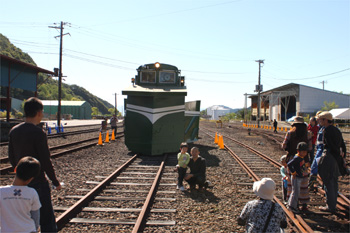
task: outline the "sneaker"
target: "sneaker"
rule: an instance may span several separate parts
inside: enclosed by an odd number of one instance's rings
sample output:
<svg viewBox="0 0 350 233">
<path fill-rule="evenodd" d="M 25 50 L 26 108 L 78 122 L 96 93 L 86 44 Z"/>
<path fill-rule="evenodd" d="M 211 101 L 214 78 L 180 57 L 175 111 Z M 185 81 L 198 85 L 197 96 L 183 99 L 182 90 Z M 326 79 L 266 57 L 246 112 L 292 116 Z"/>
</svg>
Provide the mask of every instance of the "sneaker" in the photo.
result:
<svg viewBox="0 0 350 233">
<path fill-rule="evenodd" d="M 180 189 L 181 186 L 177 185 L 176 189 Z"/>
<path fill-rule="evenodd" d="M 185 188 L 182 186 L 178 188 L 180 189 L 179 190 L 183 192 L 184 190 L 185 192 Z"/>
</svg>

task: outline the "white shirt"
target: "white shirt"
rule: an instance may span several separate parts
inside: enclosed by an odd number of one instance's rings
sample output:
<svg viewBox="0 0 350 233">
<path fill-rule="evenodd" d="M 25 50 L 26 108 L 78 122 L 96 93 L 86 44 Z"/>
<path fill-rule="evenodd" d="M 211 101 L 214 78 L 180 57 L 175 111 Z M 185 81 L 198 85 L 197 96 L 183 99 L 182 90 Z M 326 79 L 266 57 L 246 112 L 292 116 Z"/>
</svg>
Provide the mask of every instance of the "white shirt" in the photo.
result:
<svg viewBox="0 0 350 233">
<path fill-rule="evenodd" d="M 7 186 L 0 187 L 0 211 L 1 227 L 0 232 L 31 232 L 36 231 L 36 229 L 34 221 L 31 217 L 30 211 L 35 211 L 40 209 L 41 205 L 38 195 L 35 189 L 31 188 L 27 186 L 15 186 L 9 185 Z"/>
</svg>

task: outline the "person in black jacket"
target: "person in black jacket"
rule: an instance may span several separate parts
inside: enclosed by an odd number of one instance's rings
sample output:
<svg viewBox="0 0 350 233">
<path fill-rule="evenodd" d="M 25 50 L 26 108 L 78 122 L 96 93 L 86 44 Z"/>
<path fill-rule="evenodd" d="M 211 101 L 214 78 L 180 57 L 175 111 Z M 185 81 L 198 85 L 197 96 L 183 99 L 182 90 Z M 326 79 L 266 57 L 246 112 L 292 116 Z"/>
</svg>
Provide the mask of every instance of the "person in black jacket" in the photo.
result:
<svg viewBox="0 0 350 233">
<path fill-rule="evenodd" d="M 275 118 L 273 122 L 274 133 L 277 133 L 277 126 L 278 124 Z"/>
<path fill-rule="evenodd" d="M 24 105 L 25 118 L 25 122 L 17 125 L 10 130 L 9 137 L 8 155 L 11 165 L 15 168 L 20 159 L 26 156 L 31 156 L 37 159 L 40 163 L 41 167 L 39 175 L 30 182 L 27 186 L 34 188 L 38 193 L 42 207 L 40 209 L 40 224 L 41 232 L 57 232 L 57 229 L 54 212 L 51 200 L 51 193 L 49 184 L 46 178 L 46 176 L 50 179 L 57 190 L 61 189 L 60 183 L 56 177 L 54 168 L 51 162 L 49 149 L 47 141 L 47 136 L 43 129 L 37 126 L 40 123 L 43 116 L 43 104 L 38 98 L 32 97 L 27 100 Z"/>
<path fill-rule="evenodd" d="M 201 191 L 208 186 L 208 182 L 206 182 L 206 162 L 204 158 L 198 155 L 200 154 L 199 150 L 196 146 L 191 149 L 191 153 L 192 157 L 190 159 L 188 166 L 190 169 L 190 173 L 185 175 L 185 179 L 188 183 L 190 185 L 190 189 L 193 190 L 195 189 L 197 184 L 198 184 L 199 190 Z"/>
<path fill-rule="evenodd" d="M 320 210 L 329 212 L 334 213 L 336 212 L 336 207 L 338 192 L 338 175 L 346 175 L 347 173 L 346 165 L 344 164 L 344 160 L 346 153 L 346 149 L 344 141 L 341 133 L 339 129 L 332 125 L 333 115 L 326 111 L 320 114 L 319 118 L 325 128 L 324 131 L 324 150 L 319 162 L 318 167 L 318 172 L 322 180 L 325 187 L 327 207 L 320 207 Z"/>
</svg>

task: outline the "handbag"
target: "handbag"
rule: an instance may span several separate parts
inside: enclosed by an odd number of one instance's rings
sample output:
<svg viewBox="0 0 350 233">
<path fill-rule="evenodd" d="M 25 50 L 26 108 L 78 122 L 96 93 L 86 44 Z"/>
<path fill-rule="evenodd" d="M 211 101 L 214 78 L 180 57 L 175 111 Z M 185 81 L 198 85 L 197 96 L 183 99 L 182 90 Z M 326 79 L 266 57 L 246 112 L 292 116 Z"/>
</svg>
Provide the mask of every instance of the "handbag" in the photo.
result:
<svg viewBox="0 0 350 233">
<path fill-rule="evenodd" d="M 270 210 L 269 214 L 264 227 L 263 230 L 263 232 L 266 232 L 266 230 L 270 221 L 272 214 L 273 211 L 275 206 L 275 202 L 274 201 Z"/>
</svg>

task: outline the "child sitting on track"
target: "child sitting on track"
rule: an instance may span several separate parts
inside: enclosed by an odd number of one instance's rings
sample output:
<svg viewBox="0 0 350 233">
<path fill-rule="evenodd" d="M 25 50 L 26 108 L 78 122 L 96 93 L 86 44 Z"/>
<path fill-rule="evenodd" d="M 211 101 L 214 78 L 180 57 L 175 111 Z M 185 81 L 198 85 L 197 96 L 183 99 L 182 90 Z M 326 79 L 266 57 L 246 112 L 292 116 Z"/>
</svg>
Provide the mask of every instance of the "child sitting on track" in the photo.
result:
<svg viewBox="0 0 350 233">
<path fill-rule="evenodd" d="M 18 163 L 15 170 L 16 171 L 16 175 L 12 185 L 0 187 L 1 225 L 1 232 L 37 232 L 39 227 L 40 214 L 39 210 L 41 206 L 38 195 L 35 189 L 26 186 L 40 173 L 40 162 L 35 158 L 27 156 L 21 159 Z"/>
<path fill-rule="evenodd" d="M 184 143 L 181 143 L 180 148 L 181 152 L 177 154 L 178 162 L 177 166 L 178 178 L 178 182 L 177 189 L 180 189 L 180 191 L 185 191 L 185 189 L 183 186 L 183 180 L 186 174 L 187 166 L 190 160 L 190 155 L 187 153 L 188 149 L 188 145 L 186 142 L 182 142 Z"/>
</svg>

